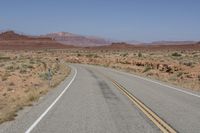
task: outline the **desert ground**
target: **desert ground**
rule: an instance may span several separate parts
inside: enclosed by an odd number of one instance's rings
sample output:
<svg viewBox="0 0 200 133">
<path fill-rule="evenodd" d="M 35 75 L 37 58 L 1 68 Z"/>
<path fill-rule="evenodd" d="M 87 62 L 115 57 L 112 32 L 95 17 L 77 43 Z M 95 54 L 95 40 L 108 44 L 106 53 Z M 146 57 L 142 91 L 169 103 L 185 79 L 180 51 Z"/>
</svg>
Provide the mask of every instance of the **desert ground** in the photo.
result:
<svg viewBox="0 0 200 133">
<path fill-rule="evenodd" d="M 76 63 L 98 65 L 125 71 L 130 73 L 163 81 L 164 82 L 196 91 L 200 91 L 200 49 L 196 48 L 185 49 L 175 48 L 161 48 L 156 47 L 140 48 L 128 48 L 114 47 L 116 48 L 111 47 L 77 48 L 42 50 L 5 50 L 0 52 L 0 107 L 1 111 L 0 116 L 0 122 L 11 120 L 17 115 L 17 111 L 21 109 L 25 106 L 29 106 L 41 96 L 59 84 L 70 72 L 70 68 L 66 66 L 66 63 Z M 51 68 L 52 77 L 51 84 L 49 87 L 48 72 L 48 68 Z"/>
<path fill-rule="evenodd" d="M 190 89 L 196 91 L 200 91 L 200 49 L 192 49 L 188 50 L 184 49 L 159 49 L 155 48 L 151 49 L 152 48 L 144 49 L 113 49 L 93 49 L 87 48 L 89 49 L 83 49 L 75 50 L 77 49 L 67 51 L 65 59 L 67 62 L 88 64 L 99 65 L 116 69 L 127 71 L 127 72 L 150 78 L 159 80 L 185 88 Z"/>
<path fill-rule="evenodd" d="M 66 65 L 64 61 L 59 59 L 55 56 L 51 56 L 51 53 L 42 51 L 1 51 L 0 54 L 0 111 L 0 123 L 5 122 L 3 121 L 13 120 L 16 115 L 17 115 L 17 111 L 23 109 L 24 106 L 31 106 L 33 102 L 38 101 L 39 97 L 45 94 L 50 90 L 60 83 L 70 72 L 70 68 Z M 52 78 L 49 83 L 49 77 Z M 49 72 L 49 67 L 50 69 L 50 75 Z"/>
<path fill-rule="evenodd" d="M 97 65 L 125 71 L 130 73 L 154 79 L 195 91 L 200 91 L 200 43 L 186 44 L 161 45 L 157 44 L 153 45 L 131 45 L 124 43 L 115 43 L 108 45 L 89 47 L 78 47 L 75 45 L 65 45 L 58 42 L 54 38 L 27 36 L 18 34 L 12 31 L 10 31 L 0 34 L 0 123 L 14 119 L 17 114 L 17 111 L 22 109 L 25 106 L 30 106 L 42 96 L 57 85 L 70 73 L 70 68 L 65 64 L 70 63 L 75 63 Z M 49 84 L 49 75 L 51 75 L 51 84 Z"/>
<path fill-rule="evenodd" d="M 151 49 L 123 49 L 115 48 L 117 49 L 103 48 L 69 48 L 69 49 L 35 50 L 15 50 L 1 51 L 0 54 L 0 107 L 1 111 L 0 116 L 0 122 L 14 119 L 17 114 L 16 112 L 26 106 L 31 105 L 33 101 L 37 100 L 38 98 L 57 85 L 69 74 L 70 68 L 66 66 L 65 62 L 70 63 L 77 63 L 97 65 L 118 69 L 142 76 L 158 80 L 192 90 L 196 91 L 200 91 L 200 49 L 194 49 L 187 50 L 183 49 Z M 51 86 L 49 86 L 48 73 L 48 68 L 51 68 L 52 79 L 51 82 Z"/>
</svg>

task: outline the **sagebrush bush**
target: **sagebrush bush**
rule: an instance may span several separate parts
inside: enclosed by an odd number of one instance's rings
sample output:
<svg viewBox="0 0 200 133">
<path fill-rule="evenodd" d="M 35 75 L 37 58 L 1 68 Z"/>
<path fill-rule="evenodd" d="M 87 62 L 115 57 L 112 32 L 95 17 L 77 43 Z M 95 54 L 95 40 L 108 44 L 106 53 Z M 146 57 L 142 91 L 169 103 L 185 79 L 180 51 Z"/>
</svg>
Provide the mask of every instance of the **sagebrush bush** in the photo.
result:
<svg viewBox="0 0 200 133">
<path fill-rule="evenodd" d="M 140 51 L 138 54 L 138 57 L 142 57 L 142 53 Z"/>
<path fill-rule="evenodd" d="M 175 56 L 178 57 L 183 56 L 177 52 L 175 52 L 171 54 L 173 55 L 171 56 Z"/>
<path fill-rule="evenodd" d="M 145 67 L 145 70 L 144 68 L 143 73 L 147 72 L 148 71 L 152 69 L 149 67 Z"/>
</svg>

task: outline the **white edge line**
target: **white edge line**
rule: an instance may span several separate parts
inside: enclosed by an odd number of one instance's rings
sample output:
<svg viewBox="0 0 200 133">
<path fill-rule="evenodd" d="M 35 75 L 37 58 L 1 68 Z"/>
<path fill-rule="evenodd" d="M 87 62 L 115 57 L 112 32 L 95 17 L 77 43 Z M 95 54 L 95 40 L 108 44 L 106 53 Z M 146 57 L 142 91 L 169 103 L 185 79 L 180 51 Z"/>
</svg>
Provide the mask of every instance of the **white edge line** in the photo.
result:
<svg viewBox="0 0 200 133">
<path fill-rule="evenodd" d="M 162 86 L 164 86 L 172 89 L 186 94 L 200 98 L 200 95 L 196 94 L 183 90 L 177 88 L 167 85 L 154 81 L 150 79 L 144 78 L 143 77 L 132 74 L 127 73 L 115 70 L 114 71 L 116 72 L 127 75 L 138 78 L 144 80 L 158 84 Z M 111 70 L 113 70 L 112 68 Z"/>
<path fill-rule="evenodd" d="M 53 102 L 40 116 L 29 128 L 24 132 L 26 133 L 30 133 L 37 125 L 43 118 L 50 110 L 57 102 L 62 96 L 70 86 L 74 80 L 77 74 L 77 70 L 75 67 L 75 73 L 73 77 L 69 83 L 65 88 L 60 94 Z"/>
</svg>

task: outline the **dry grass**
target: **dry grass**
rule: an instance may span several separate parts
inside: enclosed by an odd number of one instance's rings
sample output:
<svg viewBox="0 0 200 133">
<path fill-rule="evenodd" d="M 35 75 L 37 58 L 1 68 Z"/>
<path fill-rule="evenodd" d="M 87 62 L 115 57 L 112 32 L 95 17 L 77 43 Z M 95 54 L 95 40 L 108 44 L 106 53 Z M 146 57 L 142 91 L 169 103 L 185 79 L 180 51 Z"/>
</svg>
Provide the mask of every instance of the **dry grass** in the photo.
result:
<svg viewBox="0 0 200 133">
<path fill-rule="evenodd" d="M 118 49 L 114 50 L 108 49 L 97 49 L 77 48 L 72 49 L 59 50 L 31 51 L 9 51 L 0 52 L 0 122 L 11 120 L 17 115 L 16 112 L 26 106 L 32 105 L 33 101 L 36 101 L 49 90 L 53 88 L 57 85 L 69 74 L 70 70 L 66 66 L 64 62 L 78 63 L 99 65 L 123 70 L 127 72 L 149 77 L 160 80 L 183 87 L 193 90 L 200 91 L 200 50 L 157 50 L 153 51 L 149 50 L 128 50 Z M 51 86 L 49 86 L 48 77 L 48 68 L 51 68 L 51 72 L 52 76 Z"/>
<path fill-rule="evenodd" d="M 0 85 L 1 83 L 0 90 L 0 123 L 7 121 L 12 120 L 17 116 L 17 111 L 21 110 L 25 106 L 30 106 L 34 102 L 38 100 L 39 98 L 57 85 L 69 74 L 70 70 L 63 61 L 59 59 L 52 53 L 47 52 L 43 51 L 13 51 L 9 52 L 3 51 L 0 54 Z M 51 86 L 49 86 L 48 78 L 40 76 L 44 74 L 48 73 L 48 68 L 50 68 L 52 73 Z"/>
<path fill-rule="evenodd" d="M 79 63 L 99 65 L 112 68 L 119 69 L 132 73 L 147 77 L 149 77 L 173 84 L 196 91 L 200 91 L 200 52 L 199 50 L 191 49 L 193 50 L 175 50 L 171 49 L 161 50 L 135 50 L 115 49 L 117 50 L 109 49 L 100 50 L 98 49 L 79 49 L 79 51 L 75 50 L 70 50 L 66 52 L 67 57 L 65 58 L 68 62 Z"/>
</svg>

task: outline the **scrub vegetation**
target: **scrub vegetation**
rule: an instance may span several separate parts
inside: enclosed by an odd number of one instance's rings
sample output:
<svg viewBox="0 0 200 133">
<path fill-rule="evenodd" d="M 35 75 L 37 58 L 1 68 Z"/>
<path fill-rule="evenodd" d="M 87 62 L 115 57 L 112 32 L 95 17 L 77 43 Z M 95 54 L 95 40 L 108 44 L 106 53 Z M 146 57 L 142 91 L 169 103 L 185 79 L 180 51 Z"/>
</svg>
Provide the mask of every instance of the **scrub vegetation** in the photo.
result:
<svg viewBox="0 0 200 133">
<path fill-rule="evenodd" d="M 17 115 L 17 111 L 23 109 L 24 106 L 28 106 L 32 105 L 34 101 L 36 101 L 43 95 L 60 83 L 69 73 L 70 69 L 65 62 L 55 56 L 52 56 L 52 54 L 44 51 L 33 51 L 35 52 L 29 51 L 1 51 L 0 54 L 0 123 L 6 121 L 13 120 Z M 51 77 L 51 82 L 49 82 L 49 77 Z M 49 68 L 50 72 L 51 75 L 49 75 Z"/>
</svg>

